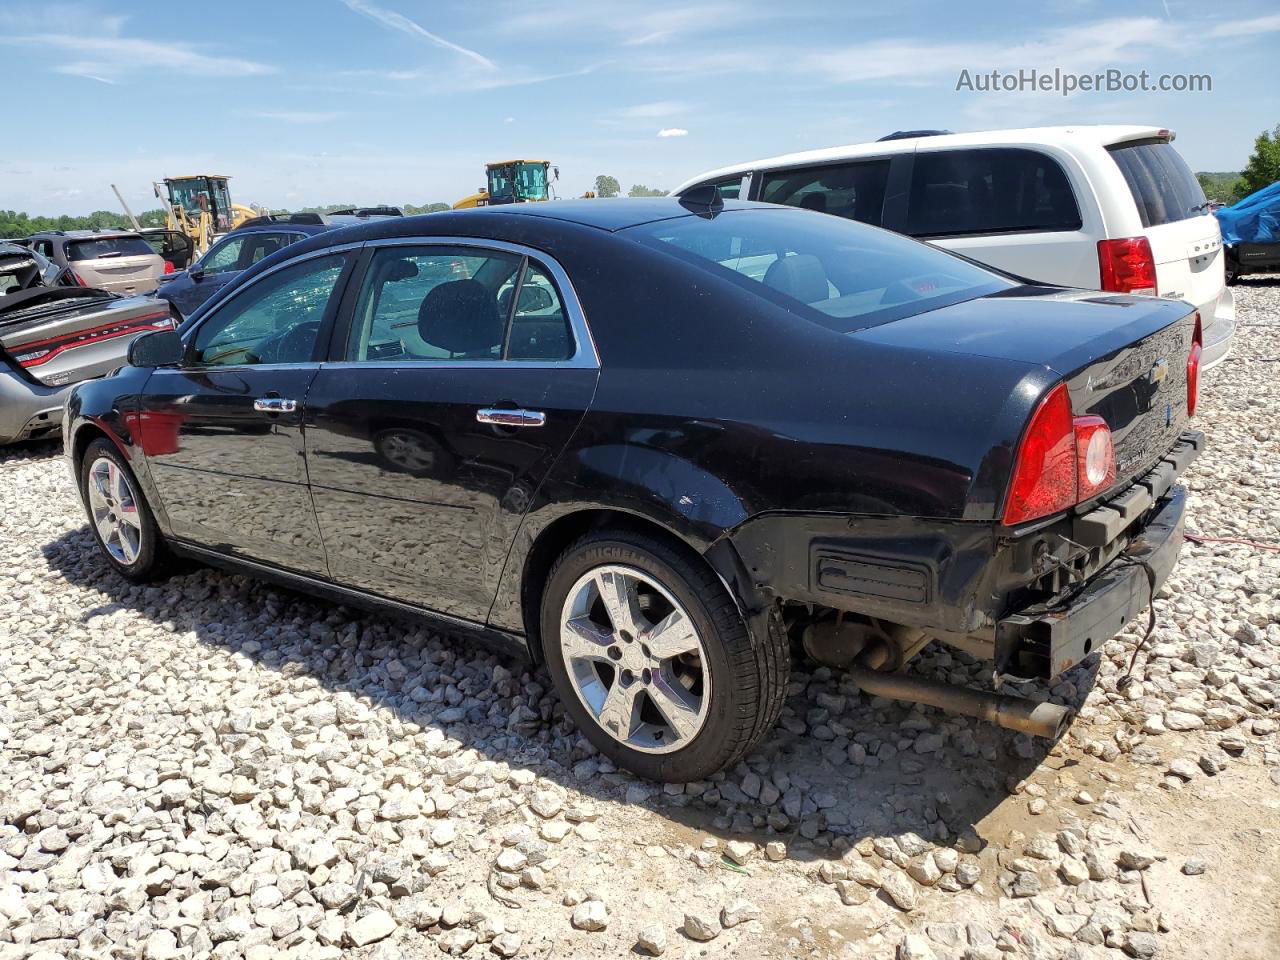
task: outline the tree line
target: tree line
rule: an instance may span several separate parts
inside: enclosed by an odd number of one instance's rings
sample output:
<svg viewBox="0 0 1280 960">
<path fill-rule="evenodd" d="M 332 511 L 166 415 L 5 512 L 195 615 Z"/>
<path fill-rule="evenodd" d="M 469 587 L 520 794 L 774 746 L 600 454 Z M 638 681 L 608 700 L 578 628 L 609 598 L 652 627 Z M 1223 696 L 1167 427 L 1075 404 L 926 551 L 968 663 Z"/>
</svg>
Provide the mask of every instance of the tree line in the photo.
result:
<svg viewBox="0 0 1280 960">
<path fill-rule="evenodd" d="M 1280 181 L 1280 123 L 1273 130 L 1261 132 L 1255 140 L 1254 149 L 1243 171 L 1227 173 L 1207 172 L 1196 174 L 1208 200 L 1230 205 L 1260 189 Z"/>
</svg>

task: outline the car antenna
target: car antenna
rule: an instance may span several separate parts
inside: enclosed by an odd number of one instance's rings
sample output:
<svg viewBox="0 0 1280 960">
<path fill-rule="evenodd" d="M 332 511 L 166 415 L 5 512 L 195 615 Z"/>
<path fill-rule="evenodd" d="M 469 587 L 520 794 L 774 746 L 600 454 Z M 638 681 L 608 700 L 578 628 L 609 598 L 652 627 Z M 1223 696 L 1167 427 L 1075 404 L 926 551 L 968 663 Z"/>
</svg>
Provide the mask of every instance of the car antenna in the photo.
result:
<svg viewBox="0 0 1280 960">
<path fill-rule="evenodd" d="M 716 184 L 705 184 L 694 187 L 682 194 L 679 198 L 680 204 L 693 212 L 712 216 L 723 210 L 724 204 L 723 198 Z"/>
</svg>

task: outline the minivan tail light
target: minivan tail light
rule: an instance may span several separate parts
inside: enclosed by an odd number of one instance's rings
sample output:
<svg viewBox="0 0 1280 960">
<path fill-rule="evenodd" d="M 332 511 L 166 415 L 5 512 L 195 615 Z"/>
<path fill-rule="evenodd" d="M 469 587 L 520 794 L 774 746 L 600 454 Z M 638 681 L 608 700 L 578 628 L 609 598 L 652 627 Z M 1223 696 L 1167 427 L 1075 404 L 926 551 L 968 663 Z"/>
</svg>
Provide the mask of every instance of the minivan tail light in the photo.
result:
<svg viewBox="0 0 1280 960">
<path fill-rule="evenodd" d="M 175 273 L 175 267 L 171 261 L 165 260 L 163 274 L 168 275 Z"/>
<path fill-rule="evenodd" d="M 1189 418 L 1195 415 L 1198 398 L 1198 376 L 1202 351 L 1202 334 L 1201 317 L 1197 311 L 1195 319 L 1191 350 L 1187 362 L 1187 413 Z"/>
<path fill-rule="evenodd" d="M 1144 236 L 1101 240 L 1097 243 L 1102 290 L 1114 292 L 1153 295 L 1158 293 L 1154 258 L 1149 240 Z"/>
<path fill-rule="evenodd" d="M 1073 416 L 1068 388 L 1063 382 L 1049 392 L 1033 413 L 1018 449 L 1002 520 L 1009 526 L 1057 513 L 1110 488 L 1116 478 L 1116 464 L 1111 432 L 1104 419 L 1097 416 Z"/>
</svg>

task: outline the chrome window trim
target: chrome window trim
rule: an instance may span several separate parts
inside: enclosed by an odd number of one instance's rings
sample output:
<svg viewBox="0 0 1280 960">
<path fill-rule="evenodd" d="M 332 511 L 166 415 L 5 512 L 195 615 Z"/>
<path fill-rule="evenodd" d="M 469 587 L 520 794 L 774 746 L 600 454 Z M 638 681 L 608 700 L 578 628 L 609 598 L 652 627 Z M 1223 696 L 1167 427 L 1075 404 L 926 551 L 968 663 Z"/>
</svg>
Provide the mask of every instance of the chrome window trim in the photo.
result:
<svg viewBox="0 0 1280 960">
<path fill-rule="evenodd" d="M 566 271 L 555 259 L 537 248 L 510 242 L 485 238 L 446 236 L 403 236 L 367 241 L 364 246 L 372 250 L 401 247 L 464 247 L 502 251 L 530 258 L 548 269 L 564 302 L 574 340 L 574 353 L 568 358 L 556 361 L 507 359 L 479 360 L 446 360 L 330 361 L 323 364 L 326 369 L 362 368 L 367 369 L 414 368 L 433 369 L 494 369 L 495 364 L 510 364 L 520 368 L 539 369 L 562 368 L 585 369 L 599 369 L 600 364 L 598 352 L 579 298 Z"/>
<path fill-rule="evenodd" d="M 194 321 L 189 328 L 181 334 L 185 346 L 189 337 L 196 331 L 247 290 L 251 289 L 262 280 L 281 270 L 317 257 L 338 254 L 361 249 L 364 245 L 364 241 L 347 243 L 310 252 L 292 257 L 264 271 L 230 293 L 225 299 L 218 302 L 207 312 L 198 316 L 193 312 Z"/>
</svg>

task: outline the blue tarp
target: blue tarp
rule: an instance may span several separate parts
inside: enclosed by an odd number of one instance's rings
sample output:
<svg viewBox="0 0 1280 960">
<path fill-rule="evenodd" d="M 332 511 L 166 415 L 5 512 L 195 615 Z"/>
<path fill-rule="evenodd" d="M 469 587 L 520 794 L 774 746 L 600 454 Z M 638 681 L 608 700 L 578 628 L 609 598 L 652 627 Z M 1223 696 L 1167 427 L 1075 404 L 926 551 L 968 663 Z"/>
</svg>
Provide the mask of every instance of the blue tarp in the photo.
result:
<svg viewBox="0 0 1280 960">
<path fill-rule="evenodd" d="M 1280 181 L 1250 195 L 1230 207 L 1218 209 L 1215 213 L 1219 221 L 1224 242 L 1228 244 L 1249 243 L 1280 243 Z"/>
</svg>

